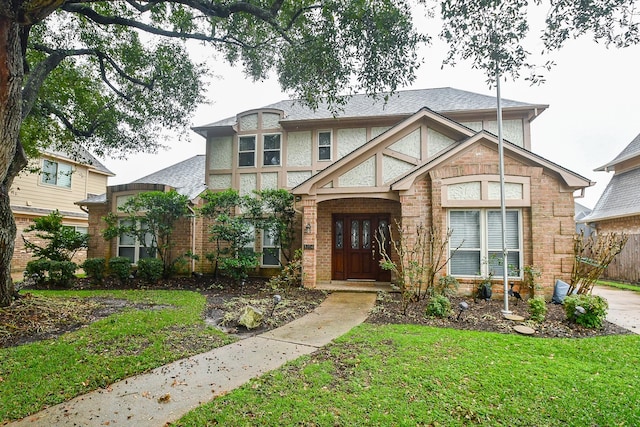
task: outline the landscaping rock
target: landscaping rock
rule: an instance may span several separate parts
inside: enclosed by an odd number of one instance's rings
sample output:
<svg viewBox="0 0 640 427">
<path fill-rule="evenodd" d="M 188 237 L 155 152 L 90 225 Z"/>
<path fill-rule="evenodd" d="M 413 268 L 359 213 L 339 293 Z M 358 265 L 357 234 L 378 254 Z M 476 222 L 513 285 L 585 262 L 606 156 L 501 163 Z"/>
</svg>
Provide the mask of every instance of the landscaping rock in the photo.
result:
<svg viewBox="0 0 640 427">
<path fill-rule="evenodd" d="M 238 323 L 244 326 L 248 329 L 253 329 L 261 325 L 264 315 L 262 311 L 254 307 L 250 306 L 246 306 L 243 311 L 239 319 Z"/>
</svg>

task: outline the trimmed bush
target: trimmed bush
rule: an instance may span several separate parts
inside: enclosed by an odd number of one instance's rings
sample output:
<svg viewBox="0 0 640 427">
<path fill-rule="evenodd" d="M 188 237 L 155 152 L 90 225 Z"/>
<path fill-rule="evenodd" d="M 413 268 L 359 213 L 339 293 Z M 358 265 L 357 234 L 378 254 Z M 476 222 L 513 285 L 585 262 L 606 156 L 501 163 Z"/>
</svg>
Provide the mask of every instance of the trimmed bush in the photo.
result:
<svg viewBox="0 0 640 427">
<path fill-rule="evenodd" d="M 150 283 L 154 283 L 161 279 L 163 275 L 163 263 L 161 259 L 155 258 L 145 258 L 138 261 L 138 276 L 142 279 Z"/>
<path fill-rule="evenodd" d="M 568 295 L 564 300 L 564 306 L 566 315 L 569 320 L 588 328 L 601 328 L 606 316 L 608 309 L 608 304 L 607 300 L 597 295 L 580 294 Z M 579 306 L 586 311 L 582 314 L 578 314 L 575 309 Z"/>
<path fill-rule="evenodd" d="M 123 282 L 129 279 L 131 272 L 131 262 L 128 258 L 124 257 L 116 257 L 109 259 L 108 265 L 110 274 L 116 276 L 119 280 Z"/>
<path fill-rule="evenodd" d="M 76 264 L 70 261 L 54 261 L 46 259 L 38 259 L 27 263 L 26 270 L 27 275 L 31 277 L 35 285 L 39 286 L 56 287 L 68 287 L 75 276 L 75 272 L 77 268 Z"/>
<path fill-rule="evenodd" d="M 541 296 L 536 296 L 528 300 L 529 311 L 531 320 L 538 323 L 542 323 L 544 320 L 547 312 L 547 308 L 545 299 Z"/>
<path fill-rule="evenodd" d="M 106 270 L 106 262 L 105 258 L 88 258 L 82 263 L 81 267 L 84 271 L 89 279 L 96 281 L 97 283 L 101 283 L 105 276 Z"/>
<path fill-rule="evenodd" d="M 445 317 L 451 315 L 451 304 L 449 300 L 446 296 L 442 295 L 435 295 L 429 299 L 429 301 L 426 306 L 425 315 L 431 317 Z"/>
</svg>

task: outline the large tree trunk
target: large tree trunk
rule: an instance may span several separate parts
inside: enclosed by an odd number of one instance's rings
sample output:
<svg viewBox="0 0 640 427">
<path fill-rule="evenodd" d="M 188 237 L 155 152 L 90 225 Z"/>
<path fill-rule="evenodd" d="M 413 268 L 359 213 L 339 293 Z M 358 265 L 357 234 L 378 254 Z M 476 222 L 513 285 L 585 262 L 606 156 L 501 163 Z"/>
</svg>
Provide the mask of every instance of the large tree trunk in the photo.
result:
<svg viewBox="0 0 640 427">
<path fill-rule="evenodd" d="M 21 94 L 23 77 L 23 69 L 21 43 L 19 38 L 20 28 L 10 17 L 0 15 L 0 307 L 10 305 L 14 298 L 14 288 L 11 276 L 11 261 L 15 245 L 16 231 L 16 226 L 10 206 L 9 191 L 14 178 L 26 163 L 23 150 L 19 142 L 19 134 L 22 118 L 22 98 Z"/>
</svg>

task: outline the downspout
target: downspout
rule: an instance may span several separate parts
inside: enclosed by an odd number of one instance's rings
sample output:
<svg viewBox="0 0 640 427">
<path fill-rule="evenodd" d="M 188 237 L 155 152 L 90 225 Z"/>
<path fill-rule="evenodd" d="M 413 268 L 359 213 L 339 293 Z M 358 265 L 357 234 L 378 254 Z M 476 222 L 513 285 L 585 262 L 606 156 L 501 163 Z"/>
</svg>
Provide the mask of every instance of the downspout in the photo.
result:
<svg viewBox="0 0 640 427">
<path fill-rule="evenodd" d="M 187 205 L 187 207 L 191 213 L 191 220 L 192 218 L 191 225 L 192 229 L 191 230 L 191 254 L 192 252 L 191 261 L 191 267 L 192 273 L 195 272 L 195 258 L 192 256 L 196 254 L 195 253 L 196 239 L 195 240 L 196 224 L 196 216 L 195 211 L 190 207 L 192 206 Z"/>
</svg>

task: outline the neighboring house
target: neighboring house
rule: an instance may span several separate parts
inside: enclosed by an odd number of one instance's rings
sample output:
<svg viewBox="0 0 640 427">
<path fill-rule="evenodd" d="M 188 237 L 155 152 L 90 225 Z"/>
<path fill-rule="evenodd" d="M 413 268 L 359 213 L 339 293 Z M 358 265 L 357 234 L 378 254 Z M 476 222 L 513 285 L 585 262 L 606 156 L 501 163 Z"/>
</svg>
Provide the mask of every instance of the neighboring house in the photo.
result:
<svg viewBox="0 0 640 427">
<path fill-rule="evenodd" d="M 615 172 L 595 206 L 591 214 L 580 220 L 594 229 L 596 234 L 611 233 L 625 233 L 629 235 L 629 239 L 625 248 L 608 267 L 604 274 L 605 278 L 636 282 L 640 282 L 640 251 L 640 135 L 637 135 L 617 157 L 610 162 L 594 170 L 596 171 Z"/>
<path fill-rule="evenodd" d="M 493 257 L 501 251 L 499 169 L 495 98 L 451 88 L 400 91 L 385 102 L 360 95 L 354 97 L 336 114 L 322 107 L 314 111 L 294 101 L 284 101 L 240 113 L 230 118 L 193 128 L 206 139 L 206 161 L 203 171 L 207 188 L 214 191 L 234 188 L 246 195 L 257 189 L 286 188 L 296 196 L 296 209 L 301 213 L 299 243 L 303 250 L 304 285 L 310 287 L 329 281 L 390 281 L 390 273 L 380 268 L 375 234 L 399 223 L 411 231 L 419 224 L 438 227 L 443 239 L 447 229 L 452 229 L 451 250 L 460 245 L 449 264 L 447 273 L 457 276 L 467 291 L 474 286 L 480 276 L 499 276 L 502 270 L 496 267 Z M 517 271 L 509 280 L 520 281 L 522 267 L 529 265 L 542 269 L 542 284 L 550 290 L 556 278 L 567 279 L 571 271 L 574 231 L 574 193 L 593 184 L 588 180 L 531 152 L 530 123 L 548 107 L 503 99 L 504 146 L 509 264 Z M 89 207 L 89 213 L 115 211 L 118 198 L 144 189 L 139 182 L 108 189 L 106 199 Z M 206 252 L 208 246 L 206 225 L 194 220 L 193 247 Z M 256 249 L 278 246 L 264 234 L 258 233 Z M 261 268 L 274 267 L 277 261 L 270 258 L 262 259 Z M 114 241 L 104 253 L 116 253 L 118 246 Z M 200 262 L 196 267 L 203 271 L 211 268 Z"/>
<path fill-rule="evenodd" d="M 587 217 L 592 211 L 592 210 L 581 204 L 575 201 L 575 212 L 574 219 L 576 222 L 576 233 L 583 233 L 586 238 L 591 235 L 592 231 L 591 227 L 587 223 L 582 222 L 583 218 Z"/>
<path fill-rule="evenodd" d="M 74 203 L 78 200 L 105 192 L 108 176 L 115 176 L 92 155 L 79 147 L 78 154 L 71 156 L 62 152 L 51 150 L 44 151 L 40 158 L 33 159 L 25 170 L 15 178 L 10 191 L 11 208 L 17 225 L 16 245 L 10 269 L 14 272 L 22 272 L 33 256 L 25 248 L 23 238 L 23 230 L 32 224 L 35 218 L 45 216 L 57 209 L 63 217 L 63 223 L 81 232 L 87 232 L 88 222 L 88 213 Z M 80 262 L 86 257 L 86 250 L 77 254 L 75 261 Z M 32 232 L 27 238 L 34 239 Z"/>
</svg>

